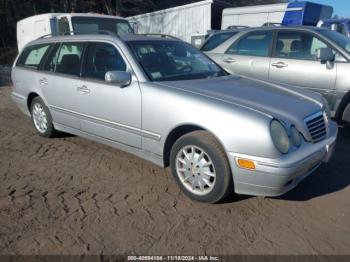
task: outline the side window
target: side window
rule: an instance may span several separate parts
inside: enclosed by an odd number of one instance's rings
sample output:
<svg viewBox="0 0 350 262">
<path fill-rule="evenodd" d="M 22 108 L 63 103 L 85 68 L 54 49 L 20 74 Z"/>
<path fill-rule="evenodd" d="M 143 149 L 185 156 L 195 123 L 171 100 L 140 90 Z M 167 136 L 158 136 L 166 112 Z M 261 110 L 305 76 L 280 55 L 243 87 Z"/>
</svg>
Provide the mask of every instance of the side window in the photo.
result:
<svg viewBox="0 0 350 262">
<path fill-rule="evenodd" d="M 228 33 L 223 33 L 215 34 L 208 39 L 206 43 L 202 46 L 201 50 L 204 51 L 210 51 L 217 47 L 231 37 L 237 33 L 235 32 L 226 32 Z"/>
<path fill-rule="evenodd" d="M 327 45 L 323 42 L 309 33 L 299 32 L 279 32 L 277 38 L 275 50 L 275 56 L 281 58 L 286 58 L 306 60 L 316 60 L 316 54 L 318 49 L 327 47 Z"/>
<path fill-rule="evenodd" d="M 311 56 L 315 58 L 316 59 L 317 50 L 321 48 L 326 48 L 327 46 L 326 44 L 317 38 L 315 37 L 312 38 L 312 39 L 310 52 Z"/>
<path fill-rule="evenodd" d="M 127 66 L 122 57 L 118 51 L 113 45 L 105 43 L 91 43 L 89 49 L 85 66 L 84 77 L 95 79 L 102 80 L 104 81 L 106 72 L 111 71 L 126 71 Z"/>
<path fill-rule="evenodd" d="M 226 53 L 229 54 L 245 55 L 250 56 L 255 56 L 266 57 L 269 55 L 269 51 L 272 39 L 272 33 L 270 32 L 255 32 L 257 33 L 252 33 L 242 37 L 239 41 L 230 46 Z"/>
<path fill-rule="evenodd" d="M 69 22 L 67 17 L 63 17 L 59 19 L 58 22 L 59 31 L 59 35 L 63 35 L 69 33 L 70 31 Z"/>
<path fill-rule="evenodd" d="M 84 46 L 84 43 L 62 43 L 60 47 L 56 49 L 56 51 L 52 55 L 46 62 L 44 66 L 44 70 L 49 71 L 61 73 L 70 75 L 79 76 L 80 74 L 81 62 L 82 54 Z"/>
<path fill-rule="evenodd" d="M 30 46 L 23 51 L 18 60 L 16 66 L 25 67 L 34 69 L 38 69 L 43 58 L 50 46 L 50 44 L 44 44 L 42 45 Z"/>
<path fill-rule="evenodd" d="M 340 33 L 346 36 L 348 35 L 347 29 L 345 24 L 339 24 L 338 31 Z"/>
</svg>

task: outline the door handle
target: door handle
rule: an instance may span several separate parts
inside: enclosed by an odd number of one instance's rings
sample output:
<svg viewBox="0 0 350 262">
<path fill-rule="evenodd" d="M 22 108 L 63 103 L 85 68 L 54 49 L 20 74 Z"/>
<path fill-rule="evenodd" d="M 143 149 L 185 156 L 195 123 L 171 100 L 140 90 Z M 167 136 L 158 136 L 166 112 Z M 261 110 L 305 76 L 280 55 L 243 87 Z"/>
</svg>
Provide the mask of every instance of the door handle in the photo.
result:
<svg viewBox="0 0 350 262">
<path fill-rule="evenodd" d="M 90 90 L 87 86 L 83 85 L 84 86 L 77 87 L 77 91 L 83 94 L 89 94 L 90 92 Z"/>
<path fill-rule="evenodd" d="M 227 58 L 223 59 L 223 62 L 228 63 L 232 63 L 236 62 L 236 60 L 232 58 L 228 57 L 230 58 Z"/>
<path fill-rule="evenodd" d="M 40 85 L 47 85 L 48 83 L 47 79 L 45 78 L 41 78 L 43 79 L 39 79 L 39 81 Z"/>
<path fill-rule="evenodd" d="M 277 68 L 281 68 L 288 67 L 288 64 L 287 64 L 283 62 L 278 62 L 276 63 L 272 63 L 271 65 Z"/>
</svg>

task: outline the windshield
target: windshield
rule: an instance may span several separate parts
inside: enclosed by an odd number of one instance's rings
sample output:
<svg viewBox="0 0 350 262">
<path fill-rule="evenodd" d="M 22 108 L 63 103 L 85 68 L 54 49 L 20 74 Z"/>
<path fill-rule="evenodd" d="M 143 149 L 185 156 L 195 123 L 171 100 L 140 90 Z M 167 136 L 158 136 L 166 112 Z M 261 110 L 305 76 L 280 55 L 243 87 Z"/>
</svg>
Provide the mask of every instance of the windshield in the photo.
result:
<svg viewBox="0 0 350 262">
<path fill-rule="evenodd" d="M 132 28 L 128 22 L 128 21 L 120 19 L 91 17 L 71 17 L 72 23 L 75 34 L 91 34 L 98 33 L 101 31 L 110 31 L 118 35 L 134 33 Z"/>
<path fill-rule="evenodd" d="M 215 34 L 208 39 L 201 49 L 203 51 L 210 51 L 217 47 L 231 37 L 237 33 L 238 32 L 226 32 L 224 33 L 219 33 Z"/>
<path fill-rule="evenodd" d="M 152 40 L 154 41 L 149 40 L 145 41 L 129 41 L 128 44 L 136 58 L 149 78 L 153 81 L 187 80 L 222 76 L 226 74 L 221 68 L 199 51 L 187 43 L 174 41 Z"/>
<path fill-rule="evenodd" d="M 327 38 L 334 42 L 345 50 L 349 55 L 350 53 L 350 39 L 347 37 L 337 32 L 330 30 L 320 30 L 319 33 L 320 33 Z"/>
</svg>

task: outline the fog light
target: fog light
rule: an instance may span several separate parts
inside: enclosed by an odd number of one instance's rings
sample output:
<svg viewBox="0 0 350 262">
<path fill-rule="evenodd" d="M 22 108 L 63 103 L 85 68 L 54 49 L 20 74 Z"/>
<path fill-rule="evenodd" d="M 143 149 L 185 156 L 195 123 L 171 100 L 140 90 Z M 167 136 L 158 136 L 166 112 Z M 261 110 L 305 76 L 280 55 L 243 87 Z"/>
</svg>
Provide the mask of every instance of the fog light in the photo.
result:
<svg viewBox="0 0 350 262">
<path fill-rule="evenodd" d="M 255 166 L 254 162 L 249 160 L 243 159 L 238 159 L 237 162 L 239 167 L 242 168 L 246 169 L 255 170 Z"/>
</svg>

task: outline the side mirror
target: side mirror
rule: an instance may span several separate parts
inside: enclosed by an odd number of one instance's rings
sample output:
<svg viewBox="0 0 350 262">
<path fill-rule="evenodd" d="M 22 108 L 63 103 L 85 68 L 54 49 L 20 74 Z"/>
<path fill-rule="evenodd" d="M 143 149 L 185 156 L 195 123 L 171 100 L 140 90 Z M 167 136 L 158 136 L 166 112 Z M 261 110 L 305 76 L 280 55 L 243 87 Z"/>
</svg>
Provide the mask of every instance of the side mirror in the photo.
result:
<svg viewBox="0 0 350 262">
<path fill-rule="evenodd" d="M 335 56 L 332 50 L 333 49 L 327 48 L 319 48 L 318 50 L 317 48 L 317 52 L 316 56 L 317 60 L 318 60 L 322 63 L 324 63 L 328 61 L 333 61 Z"/>
<path fill-rule="evenodd" d="M 316 57 L 323 65 L 325 62 L 327 69 L 333 69 L 334 67 L 334 63 L 335 55 L 332 50 L 333 49 L 327 48 L 320 48 L 316 50 L 318 51 L 317 52 Z"/>
<path fill-rule="evenodd" d="M 123 71 L 107 71 L 105 75 L 105 81 L 108 83 L 113 83 L 121 87 L 125 87 L 129 85 L 130 85 L 132 78 L 131 73 Z"/>
</svg>

